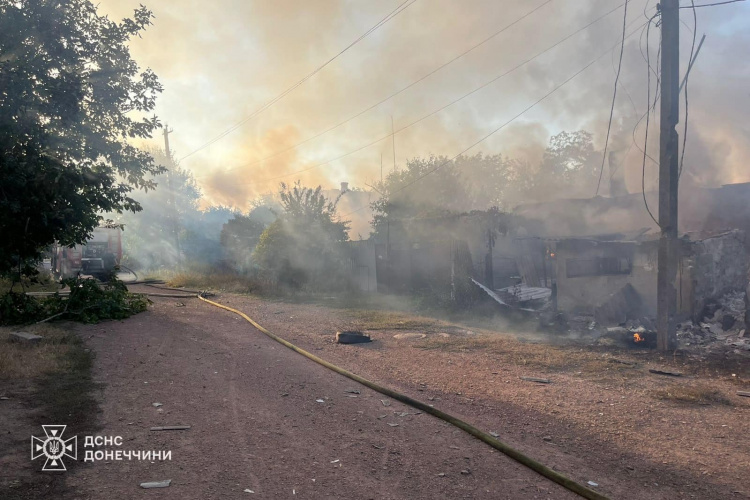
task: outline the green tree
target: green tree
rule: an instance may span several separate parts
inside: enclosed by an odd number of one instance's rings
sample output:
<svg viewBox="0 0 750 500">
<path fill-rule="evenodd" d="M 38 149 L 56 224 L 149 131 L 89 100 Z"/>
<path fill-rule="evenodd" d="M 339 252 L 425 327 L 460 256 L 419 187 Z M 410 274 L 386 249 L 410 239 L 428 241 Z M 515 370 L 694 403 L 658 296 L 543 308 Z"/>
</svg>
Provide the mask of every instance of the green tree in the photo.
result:
<svg viewBox="0 0 750 500">
<path fill-rule="evenodd" d="M 179 260 L 179 250 L 191 249 L 189 245 L 184 245 L 189 235 L 186 226 L 202 215 L 198 207 L 198 203 L 201 193 L 191 173 L 178 167 L 174 167 L 169 174 L 170 180 L 165 179 L 154 189 L 134 195 L 143 210 L 136 213 L 111 214 L 110 216 L 124 226 L 123 239 L 124 264 L 135 269 L 155 269 L 161 267 L 173 267 Z M 151 148 L 146 150 L 154 159 L 157 165 L 172 164 L 162 149 Z"/>
<path fill-rule="evenodd" d="M 229 261 L 239 270 L 245 272 L 252 268 L 252 263 L 251 255 L 266 228 L 266 224 L 248 215 L 237 214 L 223 225 L 220 237 L 220 242 Z"/>
<path fill-rule="evenodd" d="M 472 156 L 460 156 L 453 160 L 442 156 L 434 156 L 410 159 L 405 169 L 391 172 L 382 183 L 376 184 L 376 190 L 381 194 L 381 198 L 371 204 L 374 213 L 373 224 L 376 236 L 382 239 L 388 222 L 414 218 L 427 218 L 479 210 L 487 210 L 493 207 L 502 206 L 511 170 L 511 163 L 500 155 L 484 155 L 480 153 Z"/>
<path fill-rule="evenodd" d="M 546 150 L 539 168 L 531 175 L 532 179 L 524 186 L 529 196 L 538 201 L 544 201 L 549 199 L 560 198 L 590 197 L 594 195 L 601 165 L 601 153 L 595 150 L 593 143 L 592 134 L 583 130 L 572 132 L 562 132 L 552 137 Z"/>
<path fill-rule="evenodd" d="M 273 273 L 281 283 L 298 288 L 307 284 L 320 288 L 329 288 L 340 285 L 344 250 L 343 245 L 348 239 L 348 222 L 340 220 L 336 213 L 337 200 L 328 200 L 322 193 L 322 187 L 312 188 L 302 187 L 298 181 L 292 187 L 282 183 L 279 195 L 283 210 L 278 219 L 269 225 L 262 234 L 253 254 L 253 258 L 260 267 Z"/>
<path fill-rule="evenodd" d="M 128 139 L 148 138 L 159 123 L 156 117 L 146 118 L 163 88 L 150 68 L 142 72 L 129 55 L 128 42 L 151 24 L 152 13 L 144 7 L 137 8 L 133 17 L 118 23 L 98 14 L 95 6 L 89 0 L 0 0 L 0 234 L 0 272 L 5 272 L 17 265 L 38 259 L 41 251 L 55 240 L 67 245 L 84 242 L 101 220 L 103 212 L 138 211 L 141 205 L 129 195 L 135 189 L 151 189 L 155 187 L 153 176 L 161 171 L 149 154 L 129 144 Z"/>
</svg>

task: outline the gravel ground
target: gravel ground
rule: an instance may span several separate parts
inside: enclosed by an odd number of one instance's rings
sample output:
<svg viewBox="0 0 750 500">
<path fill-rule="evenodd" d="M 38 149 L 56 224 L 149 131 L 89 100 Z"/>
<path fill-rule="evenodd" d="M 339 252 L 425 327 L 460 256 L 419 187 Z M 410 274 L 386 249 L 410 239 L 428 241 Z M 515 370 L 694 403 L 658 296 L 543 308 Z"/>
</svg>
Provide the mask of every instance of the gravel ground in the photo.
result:
<svg viewBox="0 0 750 500">
<path fill-rule="evenodd" d="M 123 450 L 172 450 L 170 462 L 114 461 L 82 465 L 66 475 L 66 498 L 162 498 L 454 498 L 563 499 L 575 496 L 451 426 L 365 388 L 310 361 L 272 341 L 237 316 L 194 299 L 155 298 L 149 311 L 124 321 L 74 326 L 96 354 L 95 377 L 106 385 L 101 395 L 100 435 L 124 437 Z M 454 414 L 582 483 L 592 481 L 610 498 L 647 499 L 700 498 L 750 498 L 750 400 L 735 395 L 737 389 L 747 390 L 750 366 L 733 358 L 715 363 L 658 358 L 658 354 L 569 347 L 518 340 L 514 336 L 397 313 L 346 310 L 327 306 L 268 301 L 225 293 L 214 300 L 243 311 L 271 331 L 329 361 Z M 368 330 L 375 342 L 362 345 L 335 345 L 334 332 L 347 329 Z M 685 377 L 673 378 L 648 373 L 649 367 L 684 371 Z M 170 488 L 144 490 L 140 482 L 173 479 Z M 188 431 L 152 432 L 150 426 L 191 425 Z M 523 381 L 521 376 L 548 378 L 549 385 Z"/>
<path fill-rule="evenodd" d="M 580 348 L 564 348 L 521 342 L 510 336 L 439 322 L 420 324 L 420 318 L 398 317 L 394 327 L 369 331 L 375 342 L 367 345 L 336 345 L 333 340 L 334 331 L 388 325 L 379 314 L 374 320 L 367 314 L 319 306 L 264 301 L 244 296 L 224 295 L 216 300 L 243 311 L 270 330 L 329 361 L 453 413 L 486 430 L 495 431 L 507 443 L 582 482 L 592 481 L 613 498 L 649 499 L 668 498 L 750 498 L 750 488 L 746 473 L 750 468 L 750 406 L 747 399 L 735 395 L 739 381 L 730 374 L 711 377 L 712 368 L 686 360 L 681 364 L 651 353 L 592 353 Z M 687 376 L 675 378 L 649 373 L 648 368 L 679 367 Z M 677 398 L 682 394 L 707 396 L 709 401 L 683 402 Z M 521 380 L 522 375 L 549 378 L 552 384 L 539 384 Z M 747 385 L 749 361 L 738 361 Z M 259 333 L 248 325 L 247 334 L 254 337 Z M 408 335 L 398 340 L 394 335 L 413 333 L 426 335 Z M 636 365 L 623 364 L 614 360 L 632 362 Z"/>
<path fill-rule="evenodd" d="M 156 299 L 150 311 L 121 322 L 77 327 L 97 356 L 95 377 L 106 384 L 102 397 L 101 436 L 123 436 L 122 450 L 172 450 L 172 460 L 164 462 L 123 461 L 99 462 L 79 467 L 66 481 L 78 498 L 296 498 L 360 499 L 511 498 L 565 499 L 574 495 L 445 423 L 367 389 L 308 360 L 265 337 L 236 316 L 193 299 Z M 140 482 L 173 479 L 170 488 L 146 490 L 139 488 Z M 150 426 L 191 425 L 188 431 L 150 432 Z M 276 305 L 267 304 L 271 316 Z"/>
</svg>

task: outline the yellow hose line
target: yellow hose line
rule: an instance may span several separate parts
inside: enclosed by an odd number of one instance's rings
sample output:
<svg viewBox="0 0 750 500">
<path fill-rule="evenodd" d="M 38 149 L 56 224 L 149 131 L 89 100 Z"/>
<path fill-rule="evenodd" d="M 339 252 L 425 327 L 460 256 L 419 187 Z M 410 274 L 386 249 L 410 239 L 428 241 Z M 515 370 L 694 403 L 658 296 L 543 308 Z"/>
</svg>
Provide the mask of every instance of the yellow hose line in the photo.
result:
<svg viewBox="0 0 750 500">
<path fill-rule="evenodd" d="M 487 433 L 451 415 L 396 391 L 380 385 L 326 361 L 270 332 L 247 315 L 237 310 L 199 296 L 200 300 L 212 305 L 239 315 L 250 323 L 257 329 L 272 339 L 319 364 L 378 392 L 424 412 L 432 415 L 461 429 L 482 441 L 516 461 L 524 465 L 545 477 L 584 498 L 591 500 L 607 500 L 607 497 L 600 493 L 584 486 L 525 455 Z"/>
</svg>

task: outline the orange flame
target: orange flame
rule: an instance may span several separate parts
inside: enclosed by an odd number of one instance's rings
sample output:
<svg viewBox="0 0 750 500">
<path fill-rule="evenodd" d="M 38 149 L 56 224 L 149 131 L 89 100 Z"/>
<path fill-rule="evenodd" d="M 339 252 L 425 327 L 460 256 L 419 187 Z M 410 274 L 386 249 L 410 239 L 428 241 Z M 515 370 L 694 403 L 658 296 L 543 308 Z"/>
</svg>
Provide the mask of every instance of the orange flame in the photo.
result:
<svg viewBox="0 0 750 500">
<path fill-rule="evenodd" d="M 645 338 L 641 336 L 637 333 L 634 333 L 633 338 L 636 343 L 645 341 Z"/>
</svg>

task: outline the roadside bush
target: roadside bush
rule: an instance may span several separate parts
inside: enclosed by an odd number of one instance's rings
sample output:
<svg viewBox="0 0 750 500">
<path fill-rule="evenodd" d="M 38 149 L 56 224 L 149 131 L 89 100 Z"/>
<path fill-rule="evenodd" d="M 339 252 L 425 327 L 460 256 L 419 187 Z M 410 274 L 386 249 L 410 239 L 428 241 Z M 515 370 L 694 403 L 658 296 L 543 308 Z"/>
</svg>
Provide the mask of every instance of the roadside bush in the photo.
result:
<svg viewBox="0 0 750 500">
<path fill-rule="evenodd" d="M 45 297 L 28 296 L 24 293 L 10 292 L 0 296 L 0 324 L 9 325 L 33 323 L 55 316 L 60 319 L 70 319 L 87 323 L 94 323 L 108 319 L 123 319 L 146 310 L 149 300 L 143 295 L 130 293 L 124 283 L 113 276 L 108 283 L 102 284 L 93 279 L 85 279 L 77 278 L 62 281 L 70 290 L 70 294 L 67 298 L 57 294 Z"/>
<path fill-rule="evenodd" d="M 282 184 L 279 195 L 284 212 L 263 231 L 253 253 L 253 261 L 264 271 L 274 276 L 280 286 L 293 290 L 312 292 L 340 290 L 346 287 L 344 272 L 346 261 L 345 242 L 349 240 L 347 234 L 349 223 L 341 220 L 336 214 L 336 207 L 338 200 L 330 201 L 323 195 L 320 185 L 315 189 L 303 187 L 298 182 L 291 186 Z"/>
</svg>

